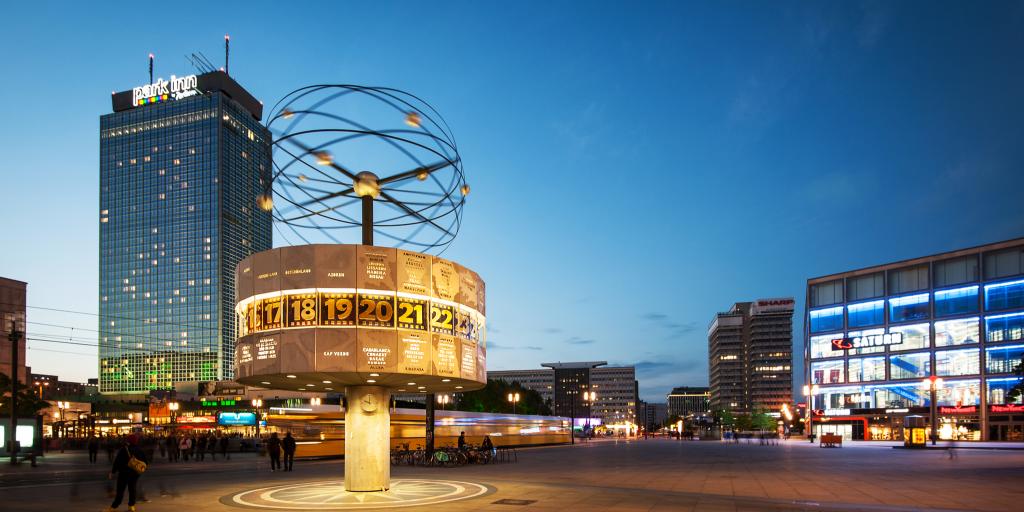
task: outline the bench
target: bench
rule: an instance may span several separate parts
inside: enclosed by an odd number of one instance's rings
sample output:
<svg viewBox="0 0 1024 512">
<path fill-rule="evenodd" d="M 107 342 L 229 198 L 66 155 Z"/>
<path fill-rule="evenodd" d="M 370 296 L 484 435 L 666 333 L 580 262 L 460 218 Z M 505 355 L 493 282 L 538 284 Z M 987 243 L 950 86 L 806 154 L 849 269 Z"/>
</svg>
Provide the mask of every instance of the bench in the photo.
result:
<svg viewBox="0 0 1024 512">
<path fill-rule="evenodd" d="M 833 434 L 822 434 L 820 437 L 820 447 L 841 447 L 842 445 L 843 437 L 839 435 Z"/>
</svg>

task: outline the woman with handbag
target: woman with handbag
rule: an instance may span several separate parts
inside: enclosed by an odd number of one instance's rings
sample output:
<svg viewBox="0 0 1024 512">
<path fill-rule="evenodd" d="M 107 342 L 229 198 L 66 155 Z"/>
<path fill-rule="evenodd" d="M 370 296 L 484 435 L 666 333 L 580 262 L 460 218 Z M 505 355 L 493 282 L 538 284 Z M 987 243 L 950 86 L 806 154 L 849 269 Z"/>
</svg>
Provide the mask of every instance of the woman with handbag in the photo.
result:
<svg viewBox="0 0 1024 512">
<path fill-rule="evenodd" d="M 127 488 L 129 512 L 135 512 L 135 507 L 138 479 L 147 467 L 148 460 L 142 450 L 138 448 L 138 437 L 133 434 L 126 437 L 125 442 L 115 457 L 111 471 L 107 478 L 113 478 L 114 474 L 117 474 L 116 496 L 106 512 L 114 512 L 121 503 Z"/>
</svg>

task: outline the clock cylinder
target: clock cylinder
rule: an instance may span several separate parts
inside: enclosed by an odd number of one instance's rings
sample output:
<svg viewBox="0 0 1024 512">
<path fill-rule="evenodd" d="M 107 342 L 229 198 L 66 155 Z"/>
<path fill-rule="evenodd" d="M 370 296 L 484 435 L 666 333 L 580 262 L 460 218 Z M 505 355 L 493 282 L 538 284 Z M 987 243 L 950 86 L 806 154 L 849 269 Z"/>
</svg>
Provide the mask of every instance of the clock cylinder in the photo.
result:
<svg viewBox="0 0 1024 512">
<path fill-rule="evenodd" d="M 344 469 L 346 490 L 359 492 L 388 490 L 390 483 L 390 389 L 382 386 L 347 386 L 345 390 L 347 405 L 345 412 L 345 458 Z"/>
</svg>

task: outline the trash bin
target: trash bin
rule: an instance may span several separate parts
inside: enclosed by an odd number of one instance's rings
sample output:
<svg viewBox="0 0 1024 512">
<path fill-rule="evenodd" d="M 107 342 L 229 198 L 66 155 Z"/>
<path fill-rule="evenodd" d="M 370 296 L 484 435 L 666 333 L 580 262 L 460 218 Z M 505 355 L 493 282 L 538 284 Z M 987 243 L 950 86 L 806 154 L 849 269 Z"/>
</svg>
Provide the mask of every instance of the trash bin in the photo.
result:
<svg viewBox="0 0 1024 512">
<path fill-rule="evenodd" d="M 904 446 L 910 448 L 924 448 L 926 444 L 927 431 L 925 417 L 918 415 L 909 415 L 904 418 Z"/>
</svg>

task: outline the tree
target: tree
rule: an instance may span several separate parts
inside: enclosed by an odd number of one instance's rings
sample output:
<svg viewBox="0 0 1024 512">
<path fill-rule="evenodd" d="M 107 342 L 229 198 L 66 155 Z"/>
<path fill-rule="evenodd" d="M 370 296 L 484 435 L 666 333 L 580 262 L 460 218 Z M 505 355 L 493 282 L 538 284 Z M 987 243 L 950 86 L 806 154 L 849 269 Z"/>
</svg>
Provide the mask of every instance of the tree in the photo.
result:
<svg viewBox="0 0 1024 512">
<path fill-rule="evenodd" d="M 714 418 L 714 422 L 720 425 L 725 426 L 732 426 L 735 422 L 735 418 L 731 412 L 723 409 L 719 409 L 713 413 Z"/>
<path fill-rule="evenodd" d="M 489 380 L 484 388 L 480 390 L 463 393 L 457 397 L 452 409 L 464 411 L 502 413 L 512 412 L 514 406 L 507 400 L 508 393 L 518 393 L 520 398 L 514 409 L 517 414 L 551 415 L 551 407 L 538 392 L 521 386 L 518 382 L 509 383 L 503 380 Z"/>
<path fill-rule="evenodd" d="M 24 418 L 31 418 L 36 416 L 40 410 L 50 407 L 50 403 L 40 399 L 28 386 L 19 386 L 18 397 L 18 404 L 16 416 Z M 0 388 L 3 398 L 0 404 L 0 416 L 5 417 L 9 417 L 11 404 L 10 395 L 11 379 L 7 374 L 0 373 Z"/>
<path fill-rule="evenodd" d="M 1024 356 L 1022 356 L 1021 363 L 1016 365 L 1013 369 L 1014 374 L 1019 377 L 1018 381 L 1013 387 L 1009 389 L 1006 395 L 1006 402 L 1012 402 L 1018 400 L 1024 393 Z"/>
<path fill-rule="evenodd" d="M 744 414 L 738 416 L 735 421 L 735 425 L 737 430 L 742 431 L 747 431 L 752 430 L 753 426 L 752 416 Z"/>
<path fill-rule="evenodd" d="M 755 429 L 764 431 L 769 430 L 774 430 L 776 425 L 776 420 L 772 417 L 762 410 L 757 410 L 751 417 L 752 428 Z"/>
</svg>

